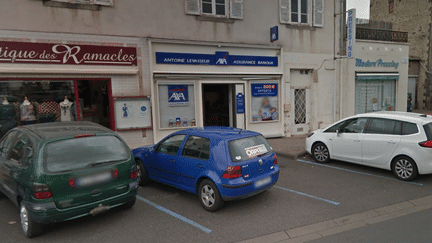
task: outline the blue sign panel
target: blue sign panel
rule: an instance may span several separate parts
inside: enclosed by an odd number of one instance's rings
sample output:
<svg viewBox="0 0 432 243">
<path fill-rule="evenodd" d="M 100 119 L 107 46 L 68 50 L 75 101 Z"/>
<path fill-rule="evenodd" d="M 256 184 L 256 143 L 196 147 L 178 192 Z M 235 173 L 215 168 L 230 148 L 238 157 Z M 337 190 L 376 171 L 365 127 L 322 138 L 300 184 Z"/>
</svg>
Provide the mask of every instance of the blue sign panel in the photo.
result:
<svg viewBox="0 0 432 243">
<path fill-rule="evenodd" d="M 270 28 L 270 38 L 271 42 L 273 42 L 277 40 L 278 40 L 278 26 L 277 26 Z"/>
<path fill-rule="evenodd" d="M 252 91 L 252 96 L 256 97 L 267 96 L 272 97 L 277 96 L 278 92 L 278 84 L 276 83 L 255 83 L 251 85 Z"/>
<path fill-rule="evenodd" d="M 240 66 L 261 66 L 278 67 L 278 56 L 253 56 L 231 55 L 227 52 L 217 52 L 214 54 L 204 54 L 182 53 L 156 52 L 156 64 L 173 64 L 196 65 L 220 65 L 231 66 L 235 65 Z"/>
<path fill-rule="evenodd" d="M 168 99 L 169 106 L 187 106 L 189 105 L 188 92 L 188 85 L 168 85 Z"/>
<path fill-rule="evenodd" d="M 236 113 L 239 114 L 243 114 L 245 111 L 245 102 L 244 95 L 242 93 L 238 93 L 236 96 Z"/>
</svg>

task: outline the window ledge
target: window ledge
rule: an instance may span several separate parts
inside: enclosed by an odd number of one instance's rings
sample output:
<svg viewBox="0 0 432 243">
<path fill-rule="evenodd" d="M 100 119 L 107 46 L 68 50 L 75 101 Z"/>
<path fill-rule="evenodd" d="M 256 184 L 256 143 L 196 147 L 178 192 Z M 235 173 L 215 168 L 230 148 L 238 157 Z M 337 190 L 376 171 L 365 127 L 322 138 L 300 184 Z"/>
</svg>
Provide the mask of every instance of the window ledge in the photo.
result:
<svg viewBox="0 0 432 243">
<path fill-rule="evenodd" d="M 71 3 L 63 2 L 56 2 L 43 0 L 43 6 L 52 7 L 66 8 L 75 9 L 79 9 L 97 11 L 99 11 L 103 8 L 99 5 L 87 4 Z"/>
<path fill-rule="evenodd" d="M 214 22 L 229 23 L 233 23 L 236 21 L 232 19 L 223 18 L 219 17 L 201 16 L 196 16 L 196 20 L 201 21 L 209 21 Z"/>
<path fill-rule="evenodd" d="M 304 25 L 300 24 L 283 24 L 287 27 L 285 28 L 294 29 L 301 29 L 312 30 L 316 30 L 317 28 L 318 27 L 314 27 L 309 25 L 303 24 Z"/>
</svg>

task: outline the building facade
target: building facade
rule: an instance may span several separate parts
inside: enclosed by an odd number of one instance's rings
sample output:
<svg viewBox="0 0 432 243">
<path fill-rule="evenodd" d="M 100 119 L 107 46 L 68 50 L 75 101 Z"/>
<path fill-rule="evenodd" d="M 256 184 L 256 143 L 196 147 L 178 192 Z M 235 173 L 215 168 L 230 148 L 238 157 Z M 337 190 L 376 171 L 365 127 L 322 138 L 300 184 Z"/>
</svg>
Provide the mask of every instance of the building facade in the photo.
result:
<svg viewBox="0 0 432 243">
<path fill-rule="evenodd" d="M 432 100 L 430 94 L 432 90 L 430 71 L 432 70 L 431 53 L 431 19 L 432 13 L 431 9 L 432 5 L 430 1 L 424 0 L 415 1 L 401 0 L 392 0 L 386 1 L 370 0 L 370 19 L 374 21 L 380 21 L 389 23 L 389 29 L 395 31 L 403 31 L 408 33 L 408 41 L 410 50 L 409 55 L 409 83 L 408 92 L 411 97 L 414 108 L 422 110 L 428 110 L 432 109 Z"/>
</svg>

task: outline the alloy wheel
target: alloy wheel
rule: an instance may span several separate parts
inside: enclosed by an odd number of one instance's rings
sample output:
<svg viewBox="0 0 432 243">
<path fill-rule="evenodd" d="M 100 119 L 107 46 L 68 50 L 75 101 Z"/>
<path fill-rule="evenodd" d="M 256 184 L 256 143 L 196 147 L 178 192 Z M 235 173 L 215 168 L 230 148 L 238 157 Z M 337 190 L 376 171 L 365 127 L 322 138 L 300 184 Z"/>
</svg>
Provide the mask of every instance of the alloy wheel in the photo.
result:
<svg viewBox="0 0 432 243">
<path fill-rule="evenodd" d="M 397 161 L 395 165 L 395 172 L 397 175 L 399 177 L 403 179 L 407 179 L 411 177 L 414 171 L 413 164 L 412 166 L 411 162 L 405 159 L 401 159 Z"/>
<path fill-rule="evenodd" d="M 315 147 L 314 152 L 314 157 L 317 161 L 322 162 L 324 162 L 328 160 L 329 154 L 327 147 L 324 145 L 319 145 Z"/>
<path fill-rule="evenodd" d="M 201 198 L 205 206 L 206 205 L 207 207 L 211 207 L 214 205 L 215 201 L 215 193 L 212 187 L 208 185 L 206 185 L 202 187 L 201 196 Z"/>
<path fill-rule="evenodd" d="M 27 233 L 29 228 L 29 221 L 28 214 L 27 210 L 23 204 L 22 203 L 20 210 L 20 217 L 22 228 L 25 233 Z"/>
</svg>

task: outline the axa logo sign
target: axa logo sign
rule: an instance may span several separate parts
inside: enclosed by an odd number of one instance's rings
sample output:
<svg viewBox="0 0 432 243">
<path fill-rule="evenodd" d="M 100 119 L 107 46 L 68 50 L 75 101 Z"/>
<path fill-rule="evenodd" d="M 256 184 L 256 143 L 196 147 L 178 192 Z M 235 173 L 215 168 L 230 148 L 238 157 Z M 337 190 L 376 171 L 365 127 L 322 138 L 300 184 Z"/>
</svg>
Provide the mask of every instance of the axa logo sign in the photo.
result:
<svg viewBox="0 0 432 243">
<path fill-rule="evenodd" d="M 227 52 L 215 52 L 215 57 L 217 61 L 216 60 L 216 65 L 228 65 L 229 61 L 228 63 L 229 53 Z"/>
<path fill-rule="evenodd" d="M 168 85 L 168 100 L 169 106 L 186 106 L 189 104 L 188 91 L 188 85 Z"/>
</svg>

